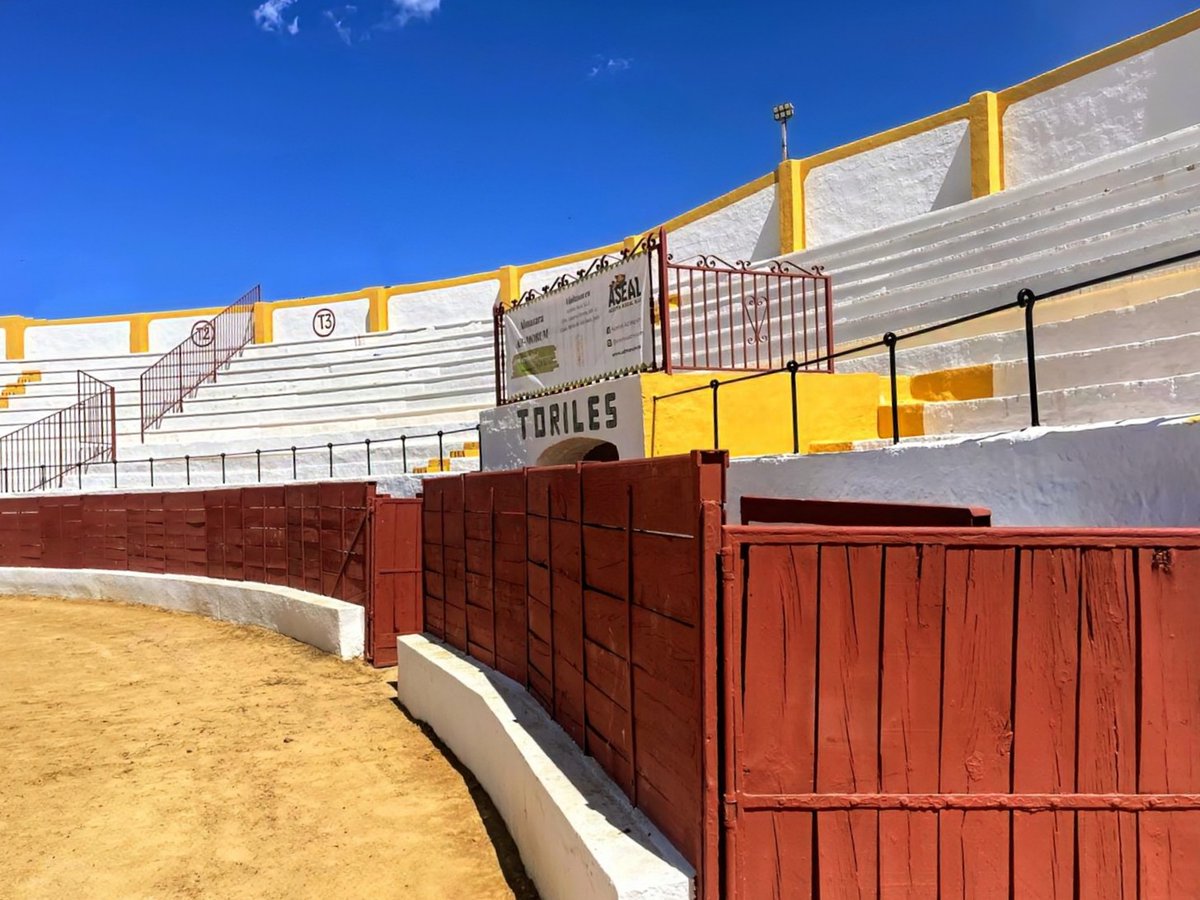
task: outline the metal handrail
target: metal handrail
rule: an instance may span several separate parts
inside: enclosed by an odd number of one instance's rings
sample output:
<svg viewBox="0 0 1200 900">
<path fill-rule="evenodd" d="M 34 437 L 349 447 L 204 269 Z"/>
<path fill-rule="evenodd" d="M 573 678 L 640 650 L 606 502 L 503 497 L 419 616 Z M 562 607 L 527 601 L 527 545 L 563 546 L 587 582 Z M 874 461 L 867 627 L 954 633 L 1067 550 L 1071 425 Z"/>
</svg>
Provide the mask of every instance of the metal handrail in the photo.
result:
<svg viewBox="0 0 1200 900">
<path fill-rule="evenodd" d="M 0 437 L 0 491 L 39 491 L 55 481 L 61 487 L 65 477 L 72 471 L 82 472 L 87 465 L 116 461 L 116 410 L 115 387 L 79 369 L 76 376 L 77 398 L 75 403 Z"/>
<path fill-rule="evenodd" d="M 310 451 L 324 451 L 328 456 L 328 477 L 335 477 L 334 449 L 346 447 L 363 447 L 365 451 L 365 476 L 376 477 L 380 474 L 373 468 L 372 448 L 382 444 L 400 443 L 402 474 L 410 474 L 407 446 L 408 441 L 438 438 L 438 460 L 445 458 L 444 438 L 467 433 L 481 434 L 481 426 L 477 424 L 461 428 L 409 434 L 383 438 L 365 438 L 361 440 L 281 447 L 229 453 L 151 457 L 118 461 L 115 457 L 94 462 L 110 462 L 112 466 L 112 488 L 116 489 L 120 487 L 119 467 L 148 467 L 149 487 L 158 487 L 155 476 L 155 463 L 184 462 L 186 486 L 191 486 L 191 467 L 193 463 L 219 460 L 221 464 L 221 484 L 227 484 L 226 465 L 228 461 L 252 457 L 256 463 L 256 483 L 262 483 L 261 463 L 263 455 L 290 454 L 292 466 L 292 481 L 298 480 L 298 454 Z M 26 466 L 5 466 L 0 459 L 0 493 L 42 490 L 51 479 L 47 479 L 31 487 L 12 487 L 22 483 L 22 473 L 46 468 L 35 464 Z M 79 469 L 78 485 L 82 490 L 82 468 Z M 115 418 L 115 403 L 112 412 Z M 479 464 L 482 469 L 482 455 Z"/>
<path fill-rule="evenodd" d="M 1028 288 L 1020 289 L 1015 300 L 902 333 L 888 331 L 877 340 L 847 348 L 807 362 L 806 366 L 817 366 L 821 364 L 883 348 L 888 349 L 892 431 L 892 444 L 900 443 L 896 351 L 901 342 L 934 333 L 973 321 L 1018 308 L 1023 309 L 1028 380 L 1030 397 L 1030 418 L 1032 427 L 1040 426 L 1037 383 L 1034 308 L 1038 302 L 1157 269 L 1200 258 L 1199 249 L 1045 291 L 1039 294 Z M 652 405 L 656 417 L 658 401 L 707 390 L 712 392 L 713 446 L 719 448 L 719 390 L 722 386 L 788 372 L 791 378 L 793 453 L 799 453 L 799 431 L 796 376 L 803 366 L 793 359 L 785 366 L 726 380 L 713 379 L 707 383 L 653 396 Z"/>
<path fill-rule="evenodd" d="M 188 337 L 143 372 L 139 379 L 139 397 L 142 441 L 148 429 L 157 426 L 168 413 L 182 411 L 184 400 L 193 395 L 199 386 L 210 380 L 254 339 L 254 308 L 261 298 L 261 286 L 256 286 L 210 319 L 197 322 Z"/>
</svg>

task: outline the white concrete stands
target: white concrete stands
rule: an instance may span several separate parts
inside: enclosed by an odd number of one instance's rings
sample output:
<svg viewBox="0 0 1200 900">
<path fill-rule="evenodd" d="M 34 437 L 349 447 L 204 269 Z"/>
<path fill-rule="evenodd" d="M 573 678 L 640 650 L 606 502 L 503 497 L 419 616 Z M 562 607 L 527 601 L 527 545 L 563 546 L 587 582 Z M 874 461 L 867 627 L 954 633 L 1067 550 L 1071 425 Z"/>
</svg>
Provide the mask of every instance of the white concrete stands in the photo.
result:
<svg viewBox="0 0 1200 900">
<path fill-rule="evenodd" d="M 1194 463 L 1200 452 L 1200 420 L 1192 418 L 1146 420 L 1100 426 L 1032 429 L 980 437 L 911 440 L 880 449 L 801 456 L 751 457 L 732 459 L 727 477 L 727 508 L 732 518 L 739 514 L 740 498 L 745 495 L 982 506 L 991 507 L 995 526 L 1162 527 L 1200 525 L 1200 469 Z"/>
<path fill-rule="evenodd" d="M 541 895 L 549 900 L 590 900 L 594 898 L 648 900 L 690 900 L 694 872 L 656 828 L 630 804 L 617 787 L 517 683 L 422 635 L 398 638 L 398 699 L 415 718 L 428 723 L 449 748 L 476 776 L 500 812 Z"/>
<path fill-rule="evenodd" d="M 116 601 L 190 613 L 233 623 L 266 628 L 345 659 L 363 656 L 365 624 L 363 607 L 291 588 L 246 582 L 237 582 L 205 577 L 104 570 L 0 567 L 0 594 Z"/>
<path fill-rule="evenodd" d="M 972 199 L 970 145 L 967 120 L 962 119 L 811 169 L 804 183 L 805 237 L 811 249 Z"/>
<path fill-rule="evenodd" d="M 1193 31 L 1146 51 L 1011 104 L 1003 115 L 1005 182 L 1011 188 L 1075 165 L 1200 122 L 1200 98 L 1195 89 L 1197 57 L 1200 53 L 1200 32 Z"/>
<path fill-rule="evenodd" d="M 876 338 L 882 333 L 936 322 L 1012 299 L 1019 288 L 1029 286 L 1042 293 L 1087 278 L 1154 261 L 1195 248 L 1200 205 L 1195 199 L 1200 181 L 1200 128 L 1194 127 L 1077 167 L 1051 178 L 787 257 L 804 268 L 822 264 L 835 280 L 836 336 L 839 344 Z"/>
<path fill-rule="evenodd" d="M 1138 417 L 1194 414 L 1200 410 L 1200 290 L 1190 289 L 1131 306 L 1123 306 L 1040 325 L 1035 330 L 1040 421 L 1055 426 L 1098 423 Z M 1028 377 L 1024 329 L 1019 329 L 907 349 L 898 355 L 898 371 L 904 374 L 978 364 L 992 364 L 992 396 L 979 399 L 925 404 L 923 410 L 925 435 L 976 434 L 1020 428 L 1029 423 Z M 878 355 L 846 361 L 842 371 L 887 371 L 887 356 Z"/>
</svg>

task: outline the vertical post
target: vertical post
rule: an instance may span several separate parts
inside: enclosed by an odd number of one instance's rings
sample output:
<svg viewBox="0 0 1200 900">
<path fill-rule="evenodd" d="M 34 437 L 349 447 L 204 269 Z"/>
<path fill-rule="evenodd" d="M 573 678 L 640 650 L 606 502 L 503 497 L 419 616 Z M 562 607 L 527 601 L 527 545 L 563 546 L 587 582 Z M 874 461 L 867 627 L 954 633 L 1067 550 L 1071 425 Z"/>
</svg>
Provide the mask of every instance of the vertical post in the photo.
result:
<svg viewBox="0 0 1200 900">
<path fill-rule="evenodd" d="M 406 447 L 406 436 L 402 435 L 400 438 L 402 450 L 402 461 L 403 471 L 406 475 L 408 472 L 408 467 Z"/>
<path fill-rule="evenodd" d="M 710 381 L 709 386 L 712 392 L 712 410 L 713 432 L 713 445 L 714 449 L 719 449 L 719 410 L 718 391 L 721 383 L 718 380 L 714 379 Z"/>
<path fill-rule="evenodd" d="M 226 452 L 220 453 L 221 467 L 221 481 L 222 485 L 226 484 Z"/>
<path fill-rule="evenodd" d="M 892 429 L 892 443 L 896 444 L 900 443 L 897 380 L 896 361 L 896 350 L 897 336 L 892 332 L 887 332 L 882 338 L 888 349 L 889 357 L 889 371 Z"/>
<path fill-rule="evenodd" d="M 257 482 L 261 484 L 261 449 L 256 449 L 255 453 L 256 455 L 256 474 Z"/>
<path fill-rule="evenodd" d="M 185 455 L 185 466 L 186 484 L 190 487 L 190 455 Z"/>
<path fill-rule="evenodd" d="M 110 451 L 114 460 L 117 458 L 117 430 L 116 407 L 116 396 L 115 387 L 109 387 L 110 417 Z"/>
<path fill-rule="evenodd" d="M 658 261 L 660 290 L 658 299 L 660 324 L 662 342 L 663 369 L 670 375 L 673 370 L 669 315 L 669 275 L 667 241 L 667 234 L 665 228 L 659 228 L 659 257 Z"/>
<path fill-rule="evenodd" d="M 334 464 L 333 457 L 333 442 L 327 443 L 328 455 L 329 477 L 333 477 Z"/>
<path fill-rule="evenodd" d="M 438 441 L 438 471 L 442 471 L 442 461 L 444 456 L 443 439 L 443 431 L 439 430 L 437 433 Z"/>
<path fill-rule="evenodd" d="M 790 378 L 792 425 L 793 453 L 797 454 L 800 452 L 797 393 L 797 374 L 799 367 L 798 362 L 794 359 L 788 362 L 787 368 Z"/>
<path fill-rule="evenodd" d="M 297 468 L 296 449 L 297 449 L 294 445 L 290 448 L 291 450 L 291 454 L 293 474 L 293 480 L 297 480 Z"/>
<path fill-rule="evenodd" d="M 503 405 L 505 400 L 504 380 L 505 352 L 503 336 L 503 326 L 504 306 L 502 301 L 498 301 L 493 308 L 494 342 L 494 369 L 496 402 L 497 406 Z"/>
<path fill-rule="evenodd" d="M 478 465 L 478 470 L 482 472 L 483 468 L 481 430 L 481 426 L 478 422 L 475 427 L 477 448 L 479 462 Z"/>
<path fill-rule="evenodd" d="M 833 357 L 835 344 L 833 331 L 834 327 L 833 298 L 832 279 L 827 276 L 824 278 L 825 296 L 826 343 L 827 369 L 829 373 L 833 373 L 835 363 Z"/>
<path fill-rule="evenodd" d="M 1018 295 L 1018 304 L 1024 311 L 1028 377 L 1030 397 L 1030 407 L 1031 425 L 1037 428 L 1040 424 L 1036 370 L 1036 360 L 1034 330 L 1034 308 L 1037 298 L 1033 291 L 1027 288 L 1021 290 Z"/>
<path fill-rule="evenodd" d="M 370 477 L 372 473 L 371 456 L 371 438 L 365 438 L 366 469 L 368 477 Z"/>
<path fill-rule="evenodd" d="M 149 460 L 149 464 L 150 486 L 153 487 L 155 486 L 154 470 L 154 458 L 150 456 Z"/>
<path fill-rule="evenodd" d="M 117 490 L 118 484 L 118 464 L 116 459 L 112 459 L 113 473 L 113 488 Z"/>
</svg>

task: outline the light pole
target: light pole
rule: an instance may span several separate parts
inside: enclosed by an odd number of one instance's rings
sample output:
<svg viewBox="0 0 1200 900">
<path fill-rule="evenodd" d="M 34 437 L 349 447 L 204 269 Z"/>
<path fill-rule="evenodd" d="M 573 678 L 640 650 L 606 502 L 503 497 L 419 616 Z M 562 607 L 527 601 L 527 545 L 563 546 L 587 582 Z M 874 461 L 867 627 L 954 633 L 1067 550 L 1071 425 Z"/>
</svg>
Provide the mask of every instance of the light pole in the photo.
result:
<svg viewBox="0 0 1200 900">
<path fill-rule="evenodd" d="M 787 132 L 788 122 L 794 115 L 794 106 L 791 102 L 777 105 L 773 108 L 773 116 L 776 121 L 780 123 L 781 128 L 782 148 L 782 160 L 787 162 L 788 156 Z"/>
</svg>

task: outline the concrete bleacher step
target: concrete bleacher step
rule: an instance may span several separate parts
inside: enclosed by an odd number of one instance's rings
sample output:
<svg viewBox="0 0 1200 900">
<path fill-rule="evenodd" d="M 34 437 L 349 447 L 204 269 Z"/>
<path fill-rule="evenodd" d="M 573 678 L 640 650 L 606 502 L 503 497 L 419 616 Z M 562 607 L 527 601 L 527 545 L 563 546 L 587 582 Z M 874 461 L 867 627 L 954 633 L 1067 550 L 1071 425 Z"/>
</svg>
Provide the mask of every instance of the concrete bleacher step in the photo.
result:
<svg viewBox="0 0 1200 900">
<path fill-rule="evenodd" d="M 881 295 L 872 299 L 872 312 L 837 327 L 839 345 L 879 338 L 886 331 L 898 332 L 977 312 L 1015 299 L 1020 289 L 1029 288 L 1040 294 L 1111 273 L 1146 265 L 1197 249 L 1200 220 L 1200 207 L 1153 223 L 1134 225 L 1100 238 L 1071 245 L 1052 247 L 997 267 L 986 267 L 918 286 L 893 295 Z"/>
<path fill-rule="evenodd" d="M 1155 416 L 1184 415 L 1200 412 L 1200 371 L 1163 377 L 1069 387 L 1043 391 L 1039 384 L 1038 400 L 1041 424 L 1059 426 L 1089 424 Z M 925 434 L 967 434 L 1021 429 L 1030 425 L 1029 396 L 1025 393 L 959 402 L 926 404 L 924 408 Z"/>
<path fill-rule="evenodd" d="M 1142 278 L 1117 287 L 1107 287 L 1040 303 L 1036 310 L 1035 340 L 1038 356 L 1086 350 L 1112 342 L 1112 334 L 1128 336 L 1132 340 L 1151 340 L 1200 331 L 1200 268 L 1188 268 L 1152 278 Z M 953 339 L 902 342 L 897 349 L 897 371 L 901 374 L 1026 359 L 1026 347 L 1022 311 L 1005 312 L 1006 325 L 989 334 L 974 334 L 975 329 L 949 329 L 944 335 L 957 335 Z M 888 358 L 885 351 L 876 351 L 870 355 L 845 359 L 838 362 L 838 372 L 873 371 L 882 374 L 888 372 Z"/>
<path fill-rule="evenodd" d="M 1200 145 L 1200 126 L 1193 126 L 1075 166 L 1047 178 L 1037 180 L 967 203 L 949 207 L 781 257 L 805 269 L 823 264 L 832 274 L 843 268 L 881 258 L 889 258 L 955 233 L 980 231 L 1017 217 L 1026 206 L 1043 208 L 1069 204 L 1081 198 L 1102 194 L 1131 178 L 1140 178 L 1164 160 L 1169 166 L 1180 154 L 1187 154 Z"/>
<path fill-rule="evenodd" d="M 1070 197 L 1052 192 L 1034 195 L 1030 200 L 1015 203 L 1011 200 L 997 211 L 1006 215 L 966 217 L 955 229 L 943 228 L 923 233 L 921 242 L 910 240 L 898 247 L 879 248 L 882 252 L 870 259 L 838 263 L 836 274 L 839 285 L 854 298 L 861 292 L 861 286 L 881 276 L 892 276 L 917 267 L 923 262 L 945 260 L 976 249 L 978 234 L 987 233 L 988 241 L 983 246 L 993 248 L 1034 235 L 1043 235 L 1049 229 L 1064 229 L 1110 217 L 1127 217 L 1141 204 L 1175 196 L 1194 187 L 1200 177 L 1200 134 L 1196 141 L 1163 156 L 1106 177 L 1102 183 L 1084 182 L 1071 185 Z"/>
</svg>

